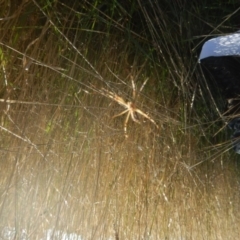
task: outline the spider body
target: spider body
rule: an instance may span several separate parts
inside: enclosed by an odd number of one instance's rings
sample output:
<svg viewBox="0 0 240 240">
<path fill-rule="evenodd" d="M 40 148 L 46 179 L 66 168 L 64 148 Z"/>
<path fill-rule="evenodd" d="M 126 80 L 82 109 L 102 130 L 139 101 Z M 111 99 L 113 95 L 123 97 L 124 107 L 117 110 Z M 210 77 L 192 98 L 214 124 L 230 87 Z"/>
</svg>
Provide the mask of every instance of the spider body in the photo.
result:
<svg viewBox="0 0 240 240">
<path fill-rule="evenodd" d="M 154 120 L 141 110 L 137 108 L 135 103 L 136 101 L 136 88 L 133 79 L 131 79 L 132 83 L 132 87 L 133 91 L 132 96 L 132 101 L 126 101 L 121 97 L 114 93 L 105 89 L 104 89 L 100 92 L 105 96 L 113 100 L 123 107 L 125 108 L 125 110 L 118 114 L 113 116 L 112 118 L 115 118 L 123 115 L 126 114 L 126 117 L 124 121 L 124 133 L 126 138 L 128 138 L 127 130 L 127 126 L 130 116 L 133 122 L 139 123 L 141 122 L 137 119 L 137 114 L 141 115 L 145 118 L 149 120 L 151 122 L 158 128 L 158 126 Z M 143 88 L 148 80 L 149 79 L 145 80 L 139 91 L 140 92 L 141 92 Z"/>
</svg>

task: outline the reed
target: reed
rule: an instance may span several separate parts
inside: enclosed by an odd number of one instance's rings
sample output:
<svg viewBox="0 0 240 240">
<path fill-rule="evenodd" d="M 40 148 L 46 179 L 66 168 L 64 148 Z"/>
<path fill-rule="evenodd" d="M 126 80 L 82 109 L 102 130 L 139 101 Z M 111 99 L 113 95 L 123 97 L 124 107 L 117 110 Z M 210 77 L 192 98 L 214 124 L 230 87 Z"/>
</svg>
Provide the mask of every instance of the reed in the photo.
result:
<svg viewBox="0 0 240 240">
<path fill-rule="evenodd" d="M 0 200 L 0 239 L 217 239 L 237 239 L 239 235 L 239 169 L 238 156 L 231 152 L 231 143 L 225 140 L 230 133 L 224 128 L 224 120 L 221 116 L 224 103 L 220 95 L 212 96 L 208 88 L 209 84 L 203 76 L 197 60 L 202 43 L 211 36 L 237 30 L 236 19 L 238 14 L 237 1 L 229 1 L 225 3 L 203 1 L 202 5 L 180 1 L 93 1 L 20 1 L 14 5 L 4 3 L 1 9 L 1 22 L 0 51 L 2 84 L 0 90 L 1 121 Z M 126 116 L 112 117 L 124 111 L 124 106 L 109 96 L 109 92 L 115 96 L 120 96 L 126 103 L 132 101 L 132 78 L 136 86 L 137 96 L 136 107 L 149 116 L 158 127 L 142 115 L 133 113 L 138 122 L 129 120 L 127 124 L 128 139 L 123 129 Z M 147 79 L 145 86 L 140 88 Z"/>
</svg>

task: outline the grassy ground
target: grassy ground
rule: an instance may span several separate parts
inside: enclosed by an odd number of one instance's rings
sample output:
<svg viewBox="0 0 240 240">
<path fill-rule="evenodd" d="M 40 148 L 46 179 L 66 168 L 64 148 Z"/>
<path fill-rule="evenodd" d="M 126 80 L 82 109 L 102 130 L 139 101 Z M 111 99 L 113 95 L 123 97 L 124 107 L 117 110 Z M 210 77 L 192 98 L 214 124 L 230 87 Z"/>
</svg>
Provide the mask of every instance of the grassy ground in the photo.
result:
<svg viewBox="0 0 240 240">
<path fill-rule="evenodd" d="M 0 42 L 1 76 L 2 82 L 0 92 L 1 119 L 0 202 L 0 239 L 67 239 L 112 239 L 237 239 L 239 235 L 239 157 L 230 150 L 229 133 L 225 128 L 221 113 L 224 100 L 217 96 L 212 99 L 197 61 L 203 42 L 210 37 L 238 30 L 237 19 L 239 14 L 237 0 L 221 4 L 217 1 L 203 1 L 201 5 L 184 1 L 114 1 L 37 1 L 2 2 L 0 23 L 1 31 Z M 112 118 L 125 109 L 108 94 L 113 93 L 127 102 L 132 100 L 133 89 L 132 79 L 137 91 L 136 107 L 149 116 L 150 120 L 139 114 L 140 125 L 130 117 L 124 134 L 124 124 L 127 114 Z M 140 88 L 147 79 L 145 86 Z"/>
</svg>

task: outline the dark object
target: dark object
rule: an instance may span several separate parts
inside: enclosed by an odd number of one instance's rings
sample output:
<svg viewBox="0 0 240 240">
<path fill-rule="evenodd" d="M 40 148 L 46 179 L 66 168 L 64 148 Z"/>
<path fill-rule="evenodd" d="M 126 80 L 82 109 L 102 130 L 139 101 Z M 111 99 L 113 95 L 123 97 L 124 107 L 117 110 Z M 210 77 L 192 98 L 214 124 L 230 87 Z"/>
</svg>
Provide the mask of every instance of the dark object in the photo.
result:
<svg viewBox="0 0 240 240">
<path fill-rule="evenodd" d="M 240 57 L 230 56 L 223 56 L 221 57 L 209 57 L 202 60 L 201 61 L 203 72 L 207 79 L 210 79 L 209 84 L 211 85 L 210 87 L 214 96 L 214 91 L 220 91 L 221 95 L 226 99 L 226 107 L 225 111 L 226 111 L 228 116 L 233 116 L 240 113 Z"/>
<path fill-rule="evenodd" d="M 236 153 L 240 154 L 240 118 L 236 118 L 232 120 L 231 120 L 228 125 L 231 130 L 234 131 L 234 132 L 231 137 L 233 145 L 233 149 Z"/>
<path fill-rule="evenodd" d="M 220 57 L 209 57 L 201 60 L 201 64 L 203 68 L 204 73 L 209 76 L 212 76 L 215 80 L 215 81 L 220 88 L 222 92 L 226 99 L 230 99 L 237 98 L 240 94 L 240 57 L 227 56 L 224 56 Z"/>
<path fill-rule="evenodd" d="M 234 119 L 228 124 L 229 128 L 235 132 L 240 132 L 240 118 L 236 118 Z"/>
<path fill-rule="evenodd" d="M 226 114 L 223 115 L 227 116 L 230 120 L 228 126 L 233 132 L 231 137 L 233 145 L 233 148 L 236 153 L 240 154 L 240 32 L 224 36 L 209 40 L 203 46 L 199 61 L 201 63 L 202 69 L 204 74 L 208 80 L 213 96 L 217 92 L 221 94 L 226 100 Z"/>
<path fill-rule="evenodd" d="M 232 136 L 233 149 L 236 153 L 240 154 L 240 131 L 236 131 L 238 132 L 235 132 Z"/>
</svg>

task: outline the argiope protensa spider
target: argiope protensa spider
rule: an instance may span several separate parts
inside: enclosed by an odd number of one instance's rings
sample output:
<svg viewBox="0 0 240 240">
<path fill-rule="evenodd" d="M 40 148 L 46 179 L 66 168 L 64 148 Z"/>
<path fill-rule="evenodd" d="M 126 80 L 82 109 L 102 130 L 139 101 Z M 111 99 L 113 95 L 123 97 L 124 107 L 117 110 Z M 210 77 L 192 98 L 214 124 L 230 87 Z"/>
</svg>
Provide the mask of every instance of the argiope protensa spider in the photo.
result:
<svg viewBox="0 0 240 240">
<path fill-rule="evenodd" d="M 141 122 L 137 119 L 136 114 L 142 115 L 143 117 L 147 119 L 151 122 L 158 128 L 158 126 L 154 120 L 141 110 L 136 107 L 136 102 L 138 94 L 136 94 L 136 87 L 133 78 L 131 78 L 133 92 L 132 95 L 132 101 L 126 101 L 121 97 L 114 93 L 105 89 L 103 89 L 101 90 L 101 94 L 112 99 L 125 108 L 125 110 L 118 114 L 113 116 L 112 118 L 118 117 L 125 114 L 126 113 L 127 114 L 124 123 L 124 133 L 126 138 L 128 137 L 127 130 L 127 125 L 130 117 L 131 115 L 131 119 L 135 122 L 139 123 Z M 142 85 L 138 93 L 140 93 L 143 89 L 148 80 L 147 78 Z"/>
</svg>

